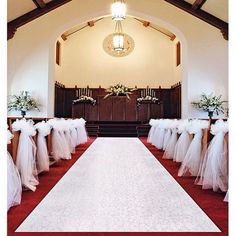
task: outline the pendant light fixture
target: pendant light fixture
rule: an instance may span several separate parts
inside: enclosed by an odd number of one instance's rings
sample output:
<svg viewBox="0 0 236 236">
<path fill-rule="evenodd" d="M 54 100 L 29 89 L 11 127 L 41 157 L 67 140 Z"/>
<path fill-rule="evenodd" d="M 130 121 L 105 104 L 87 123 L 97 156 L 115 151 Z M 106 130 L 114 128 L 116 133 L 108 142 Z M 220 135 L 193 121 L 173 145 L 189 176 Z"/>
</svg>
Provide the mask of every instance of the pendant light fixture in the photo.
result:
<svg viewBox="0 0 236 236">
<path fill-rule="evenodd" d="M 112 19 L 116 21 L 124 20 L 126 16 L 126 6 L 124 0 L 114 0 L 114 3 L 112 5 Z"/>
<path fill-rule="evenodd" d="M 113 36 L 113 47 L 114 51 L 123 51 L 124 49 L 124 35 L 122 31 L 122 28 L 121 21 L 117 21 L 116 24 L 115 28 L 115 32 Z"/>
</svg>

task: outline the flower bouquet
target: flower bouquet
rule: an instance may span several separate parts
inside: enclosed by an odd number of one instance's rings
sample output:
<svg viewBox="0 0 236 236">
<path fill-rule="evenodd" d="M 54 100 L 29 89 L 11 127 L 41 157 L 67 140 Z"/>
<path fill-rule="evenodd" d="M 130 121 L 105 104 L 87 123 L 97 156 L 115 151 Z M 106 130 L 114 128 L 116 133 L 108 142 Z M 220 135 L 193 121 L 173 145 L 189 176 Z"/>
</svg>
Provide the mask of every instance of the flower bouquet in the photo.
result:
<svg viewBox="0 0 236 236">
<path fill-rule="evenodd" d="M 149 95 L 148 95 L 144 97 L 137 98 L 137 101 L 138 105 L 141 105 L 142 102 L 146 102 L 146 101 L 154 103 L 156 103 L 160 100 L 156 97 L 153 97 Z"/>
<path fill-rule="evenodd" d="M 21 115 L 24 117 L 26 115 L 26 111 L 32 110 L 35 109 L 39 111 L 38 105 L 39 107 L 39 105 L 35 99 L 31 96 L 30 95 L 28 91 L 22 91 L 21 90 L 20 95 L 11 95 L 9 96 L 8 109 L 10 111 L 12 110 L 21 111 Z"/>
<path fill-rule="evenodd" d="M 125 96 L 129 99 L 130 99 L 129 95 L 133 93 L 132 92 L 136 90 L 137 89 L 131 89 L 120 83 L 119 83 L 115 85 L 110 87 L 110 88 L 105 91 L 109 93 L 103 98 L 105 99 L 110 96 Z"/>
<path fill-rule="evenodd" d="M 95 105 L 96 104 L 96 100 L 89 96 L 83 95 L 81 95 L 78 99 L 74 100 L 73 99 L 73 104 L 80 103 L 84 103 L 82 102 L 87 103 L 85 102 L 90 103 L 92 103 L 90 104 Z"/>
<path fill-rule="evenodd" d="M 218 115 L 220 113 L 224 113 L 225 108 L 224 108 L 223 104 L 227 102 L 228 101 L 222 101 L 221 97 L 222 97 L 221 95 L 217 96 L 215 96 L 212 94 L 208 95 L 204 94 L 202 94 L 199 101 L 197 102 L 192 102 L 191 104 L 198 109 L 205 111 L 207 111 L 210 118 L 212 117 L 214 112 Z"/>
</svg>

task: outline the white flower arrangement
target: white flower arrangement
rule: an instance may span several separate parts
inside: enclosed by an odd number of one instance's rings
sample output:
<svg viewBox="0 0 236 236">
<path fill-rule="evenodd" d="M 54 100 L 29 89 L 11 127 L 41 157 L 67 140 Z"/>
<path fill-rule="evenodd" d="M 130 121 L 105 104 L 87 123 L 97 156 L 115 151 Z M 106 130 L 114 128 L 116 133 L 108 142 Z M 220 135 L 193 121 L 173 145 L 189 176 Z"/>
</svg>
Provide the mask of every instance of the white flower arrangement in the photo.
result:
<svg viewBox="0 0 236 236">
<path fill-rule="evenodd" d="M 87 102 L 92 103 L 90 104 L 94 105 L 96 104 L 96 100 L 93 98 L 89 96 L 83 95 L 81 95 L 78 99 L 74 100 L 73 99 L 73 104 Z"/>
<path fill-rule="evenodd" d="M 25 114 L 26 112 L 27 111 L 32 110 L 34 109 L 39 111 L 38 105 L 39 106 L 38 102 L 31 96 L 30 95 L 28 91 L 22 91 L 21 90 L 20 95 L 11 95 L 9 96 L 8 109 L 9 111 L 13 110 L 20 111 Z"/>
<path fill-rule="evenodd" d="M 137 98 L 137 102 L 140 103 L 144 101 L 149 101 L 155 103 L 159 101 L 159 99 L 158 98 L 147 95 L 148 96 L 144 97 Z"/>
<path fill-rule="evenodd" d="M 129 95 L 133 93 L 132 92 L 136 90 L 137 89 L 131 89 L 120 83 L 119 83 L 115 85 L 110 87 L 110 88 L 105 91 L 109 93 L 103 98 L 105 99 L 110 96 L 127 96 L 128 99 L 130 99 Z"/>
<path fill-rule="evenodd" d="M 222 105 L 228 101 L 222 101 L 222 97 L 221 95 L 217 96 L 215 96 L 212 94 L 208 95 L 204 94 L 202 94 L 199 101 L 197 102 L 192 102 L 191 104 L 198 109 L 208 112 L 211 112 L 213 115 L 214 111 L 217 115 L 220 113 L 224 113 L 225 109 L 224 105 Z"/>
</svg>

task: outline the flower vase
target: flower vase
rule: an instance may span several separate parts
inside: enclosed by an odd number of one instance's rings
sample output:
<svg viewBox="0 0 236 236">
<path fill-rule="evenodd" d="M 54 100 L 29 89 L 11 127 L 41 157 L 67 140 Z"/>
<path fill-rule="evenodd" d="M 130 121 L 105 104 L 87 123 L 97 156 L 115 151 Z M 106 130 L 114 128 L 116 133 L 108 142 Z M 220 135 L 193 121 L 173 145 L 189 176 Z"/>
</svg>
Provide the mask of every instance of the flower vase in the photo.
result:
<svg viewBox="0 0 236 236">
<path fill-rule="evenodd" d="M 21 110 L 21 116 L 24 118 L 26 114 L 26 111 Z"/>
<path fill-rule="evenodd" d="M 212 119 L 213 115 L 213 111 L 208 111 L 208 115 L 209 119 Z"/>
</svg>

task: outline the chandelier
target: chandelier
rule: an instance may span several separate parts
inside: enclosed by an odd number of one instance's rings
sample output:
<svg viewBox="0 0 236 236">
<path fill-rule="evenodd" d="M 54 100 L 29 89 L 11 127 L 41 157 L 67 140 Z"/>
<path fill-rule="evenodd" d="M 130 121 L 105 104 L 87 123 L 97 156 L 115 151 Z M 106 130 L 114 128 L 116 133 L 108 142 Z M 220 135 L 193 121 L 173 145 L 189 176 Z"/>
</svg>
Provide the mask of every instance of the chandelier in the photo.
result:
<svg viewBox="0 0 236 236">
<path fill-rule="evenodd" d="M 114 0 L 114 4 L 113 2 L 111 9 L 112 7 L 112 19 L 116 21 L 124 20 L 126 16 L 126 6 L 124 0 Z"/>
<path fill-rule="evenodd" d="M 122 28 L 121 21 L 117 21 L 116 24 L 115 29 L 115 33 L 113 35 L 113 47 L 114 51 L 123 51 L 124 49 L 124 35 L 122 31 Z"/>
</svg>

